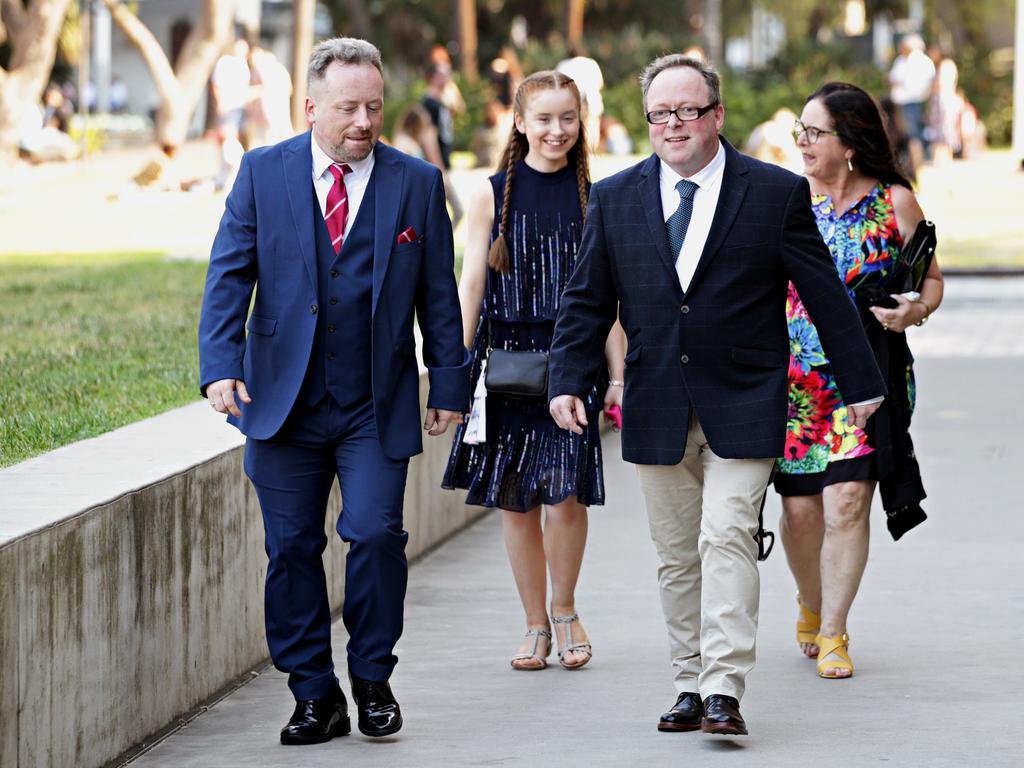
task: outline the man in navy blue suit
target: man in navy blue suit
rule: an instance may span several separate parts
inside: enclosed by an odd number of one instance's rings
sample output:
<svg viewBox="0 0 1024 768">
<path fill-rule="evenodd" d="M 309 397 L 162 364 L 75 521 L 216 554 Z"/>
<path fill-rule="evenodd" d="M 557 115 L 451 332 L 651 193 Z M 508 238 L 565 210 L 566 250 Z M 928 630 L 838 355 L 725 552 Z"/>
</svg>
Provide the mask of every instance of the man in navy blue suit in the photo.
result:
<svg viewBox="0 0 1024 768">
<path fill-rule="evenodd" d="M 581 399 L 591 386 L 602 342 L 618 313 L 629 339 L 625 371 L 622 441 L 624 459 L 636 463 L 659 560 L 659 584 L 675 674 L 676 702 L 659 720 L 658 730 L 742 735 L 748 732 L 738 706 L 753 662 L 759 597 L 756 542 L 759 508 L 776 457 L 783 454 L 787 414 L 788 333 L 784 311 L 789 280 L 795 284 L 816 325 L 854 423 L 863 426 L 886 392 L 860 321 L 815 224 L 806 179 L 740 154 L 719 135 L 725 119 L 718 74 L 707 63 L 673 54 L 649 64 L 641 78 L 654 156 L 597 184 L 592 188 L 577 268 L 562 298 L 551 351 L 550 411 L 561 427 L 579 432 L 587 420 Z"/>
<path fill-rule="evenodd" d="M 469 356 L 462 344 L 461 316 L 453 267 L 452 233 L 440 171 L 377 142 L 383 121 L 383 77 L 379 50 L 365 41 L 340 37 L 318 43 L 309 61 L 306 112 L 312 132 L 245 154 L 213 245 L 199 329 L 201 389 L 212 405 L 247 436 L 244 465 L 262 507 L 269 560 L 265 604 L 268 645 L 275 667 L 285 672 L 297 705 L 280 738 L 283 744 L 319 743 L 350 732 L 347 704 L 335 674 L 330 641 L 330 614 L 322 560 L 326 507 L 335 476 L 339 480 L 344 505 L 336 529 L 350 547 L 347 557 L 343 619 L 350 636 L 346 660 L 361 733 L 383 737 L 402 728 L 401 713 L 388 682 L 396 663 L 393 648 L 401 633 L 407 577 L 402 507 L 409 458 L 422 450 L 413 315 L 418 320 L 430 385 L 424 430 L 440 436 L 469 406 Z"/>
</svg>

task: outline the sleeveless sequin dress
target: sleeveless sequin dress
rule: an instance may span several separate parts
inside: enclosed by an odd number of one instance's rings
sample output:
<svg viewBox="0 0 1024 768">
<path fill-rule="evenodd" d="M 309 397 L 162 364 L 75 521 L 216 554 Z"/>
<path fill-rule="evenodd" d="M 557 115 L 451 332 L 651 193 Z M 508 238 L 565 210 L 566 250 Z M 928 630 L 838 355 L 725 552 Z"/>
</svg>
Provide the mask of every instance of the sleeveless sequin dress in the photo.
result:
<svg viewBox="0 0 1024 768">
<path fill-rule="evenodd" d="M 543 504 L 556 504 L 574 495 L 584 505 L 604 504 L 604 488 L 599 420 L 606 379 L 598 382 L 586 400 L 589 425 L 580 436 L 559 428 L 550 416 L 546 401 L 514 399 L 488 394 L 486 400 L 486 442 L 475 445 L 463 443 L 466 425 L 458 426 L 442 487 L 468 489 L 466 503 L 526 512 Z M 472 351 L 472 382 L 475 389 L 489 341 L 494 349 L 549 351 L 561 295 L 574 269 L 582 231 L 582 217 L 575 169 L 569 166 L 553 173 L 538 172 L 519 160 L 513 176 L 506 241 L 510 251 L 510 272 L 504 275 L 488 267 L 482 315 Z M 506 171 L 490 177 L 495 201 L 492 243 L 499 229 Z"/>
</svg>

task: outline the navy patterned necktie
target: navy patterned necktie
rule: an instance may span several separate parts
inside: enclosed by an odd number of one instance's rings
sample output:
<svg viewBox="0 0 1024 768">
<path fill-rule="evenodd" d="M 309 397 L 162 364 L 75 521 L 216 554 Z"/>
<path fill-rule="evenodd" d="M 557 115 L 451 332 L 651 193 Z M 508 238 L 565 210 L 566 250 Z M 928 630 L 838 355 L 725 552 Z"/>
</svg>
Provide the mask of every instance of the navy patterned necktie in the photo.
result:
<svg viewBox="0 0 1024 768">
<path fill-rule="evenodd" d="M 671 252 L 673 259 L 677 259 L 680 254 L 693 210 L 693 200 L 695 193 L 699 187 L 696 183 L 686 180 L 680 180 L 675 187 L 680 196 L 680 203 L 677 209 L 666 222 L 666 228 Z"/>
</svg>

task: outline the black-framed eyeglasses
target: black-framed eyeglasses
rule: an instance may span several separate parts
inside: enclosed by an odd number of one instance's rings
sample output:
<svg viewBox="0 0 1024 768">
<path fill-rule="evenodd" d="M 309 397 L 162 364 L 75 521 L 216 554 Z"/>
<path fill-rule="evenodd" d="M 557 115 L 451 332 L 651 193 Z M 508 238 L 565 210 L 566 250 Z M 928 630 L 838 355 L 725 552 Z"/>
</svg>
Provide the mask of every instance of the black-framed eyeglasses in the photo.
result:
<svg viewBox="0 0 1024 768">
<path fill-rule="evenodd" d="M 812 126 L 804 125 L 799 119 L 794 121 L 792 130 L 792 134 L 794 141 L 799 142 L 801 134 L 806 135 L 809 144 L 816 144 L 820 136 L 824 134 L 840 136 L 839 132 L 832 130 L 827 130 Z"/>
<path fill-rule="evenodd" d="M 674 114 L 678 120 L 684 122 L 698 120 L 710 111 L 719 106 L 719 102 L 714 102 L 706 106 L 700 108 L 691 106 L 679 107 L 673 110 L 655 110 L 646 113 L 646 119 L 651 124 L 663 124 L 668 123 L 670 116 Z"/>
</svg>

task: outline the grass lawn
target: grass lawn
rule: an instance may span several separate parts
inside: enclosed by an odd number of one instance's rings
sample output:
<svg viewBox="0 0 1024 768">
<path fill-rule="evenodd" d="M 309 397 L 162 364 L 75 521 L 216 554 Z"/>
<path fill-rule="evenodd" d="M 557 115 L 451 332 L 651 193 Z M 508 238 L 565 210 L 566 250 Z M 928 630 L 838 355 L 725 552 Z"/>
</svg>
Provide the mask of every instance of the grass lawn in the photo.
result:
<svg viewBox="0 0 1024 768">
<path fill-rule="evenodd" d="M 6 466 L 75 441 L 91 437 L 197 399 L 198 361 L 196 331 L 206 268 L 205 262 L 173 261 L 153 254 L 120 254 L 112 255 L 0 256 L 0 466 Z"/>
</svg>

